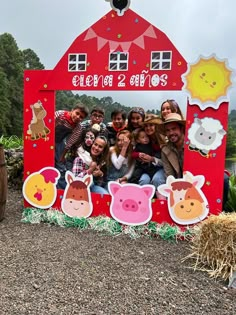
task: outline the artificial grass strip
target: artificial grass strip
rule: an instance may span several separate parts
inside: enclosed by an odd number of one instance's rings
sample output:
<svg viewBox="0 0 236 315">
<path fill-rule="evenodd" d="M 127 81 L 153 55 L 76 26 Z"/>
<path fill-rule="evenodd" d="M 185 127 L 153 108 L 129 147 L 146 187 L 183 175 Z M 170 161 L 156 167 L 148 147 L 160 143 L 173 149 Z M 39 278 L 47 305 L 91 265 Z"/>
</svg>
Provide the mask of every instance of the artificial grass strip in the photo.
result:
<svg viewBox="0 0 236 315">
<path fill-rule="evenodd" d="M 87 218 L 72 218 L 59 211 L 55 210 L 46 210 L 34 208 L 25 208 L 23 212 L 22 218 L 22 222 L 27 223 L 38 224 L 42 222 L 52 224 L 58 225 L 62 227 L 72 227 L 77 228 L 82 230 L 89 229 L 107 233 L 114 236 L 123 234 L 128 235 L 132 238 L 137 238 L 143 236 L 154 237 L 158 236 L 165 240 L 188 240 L 193 237 L 195 229 L 191 228 L 185 228 L 184 230 L 177 226 L 164 223 L 165 224 L 159 224 L 152 221 L 144 225 L 134 226 L 124 225 L 119 223 L 113 219 L 108 217 L 102 216 L 93 217 Z"/>
</svg>

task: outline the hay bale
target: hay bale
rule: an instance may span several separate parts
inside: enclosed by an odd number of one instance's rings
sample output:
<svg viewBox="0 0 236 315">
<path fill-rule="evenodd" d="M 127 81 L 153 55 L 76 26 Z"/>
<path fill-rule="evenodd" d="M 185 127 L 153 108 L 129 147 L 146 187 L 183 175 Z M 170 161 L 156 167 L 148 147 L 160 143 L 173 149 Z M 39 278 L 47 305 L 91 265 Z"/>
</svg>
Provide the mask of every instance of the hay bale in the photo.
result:
<svg viewBox="0 0 236 315">
<path fill-rule="evenodd" d="M 214 278 L 220 277 L 226 280 L 232 277 L 233 272 L 236 271 L 236 213 L 226 214 L 223 213 L 217 216 L 213 215 L 198 225 L 191 245 L 191 254 L 187 258 L 192 258 L 195 260 L 194 269 L 207 271 L 210 276 Z"/>
</svg>

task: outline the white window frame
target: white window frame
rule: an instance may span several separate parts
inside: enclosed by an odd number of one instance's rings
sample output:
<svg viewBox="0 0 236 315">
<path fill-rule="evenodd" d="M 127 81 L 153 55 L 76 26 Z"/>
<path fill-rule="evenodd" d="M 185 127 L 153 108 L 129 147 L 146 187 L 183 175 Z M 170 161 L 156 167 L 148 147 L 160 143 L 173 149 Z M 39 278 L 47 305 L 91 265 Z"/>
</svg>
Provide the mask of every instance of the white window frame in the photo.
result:
<svg viewBox="0 0 236 315">
<path fill-rule="evenodd" d="M 83 72 L 87 70 L 87 54 L 85 53 L 70 53 L 68 56 L 68 71 L 70 72 L 74 72 L 83 71 Z M 71 56 L 75 56 L 75 60 L 71 60 Z M 84 60 L 80 60 L 81 55 L 83 57 L 85 57 Z M 72 70 L 70 67 L 72 66 L 74 66 Z M 81 69 L 81 66 L 84 66 L 83 69 Z"/>
<path fill-rule="evenodd" d="M 109 55 L 109 71 L 128 71 L 128 70 L 129 52 L 111 52 Z M 116 60 L 111 60 L 111 56 L 116 54 L 117 58 Z M 121 56 L 127 56 L 126 59 L 127 60 L 121 60 Z M 126 65 L 126 69 L 121 68 L 121 64 L 125 64 Z M 111 64 L 113 64 L 117 66 L 116 69 L 113 69 L 111 66 Z"/>
<path fill-rule="evenodd" d="M 172 66 L 172 51 L 152 51 L 151 54 L 150 70 L 156 70 L 154 71 L 161 70 L 171 70 Z M 159 59 L 155 59 L 154 60 L 153 55 L 157 53 L 161 54 Z M 168 53 L 170 54 L 170 58 L 165 58 L 163 57 L 164 53 Z M 170 64 L 169 68 L 167 68 L 163 66 L 165 62 L 169 62 Z M 159 68 L 157 68 L 153 67 L 153 63 L 158 63 L 159 61 Z"/>
</svg>

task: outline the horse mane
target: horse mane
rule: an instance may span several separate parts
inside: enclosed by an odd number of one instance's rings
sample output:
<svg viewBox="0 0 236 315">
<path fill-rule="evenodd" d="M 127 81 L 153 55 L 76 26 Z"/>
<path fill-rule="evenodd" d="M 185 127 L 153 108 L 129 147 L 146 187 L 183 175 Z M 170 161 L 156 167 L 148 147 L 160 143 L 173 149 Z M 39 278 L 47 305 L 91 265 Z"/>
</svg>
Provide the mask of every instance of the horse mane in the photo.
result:
<svg viewBox="0 0 236 315">
<path fill-rule="evenodd" d="M 192 187 L 192 183 L 191 183 L 187 181 L 177 181 L 172 183 L 171 184 L 173 192 L 175 190 L 181 191 L 179 190 L 187 190 L 187 189 Z"/>
</svg>

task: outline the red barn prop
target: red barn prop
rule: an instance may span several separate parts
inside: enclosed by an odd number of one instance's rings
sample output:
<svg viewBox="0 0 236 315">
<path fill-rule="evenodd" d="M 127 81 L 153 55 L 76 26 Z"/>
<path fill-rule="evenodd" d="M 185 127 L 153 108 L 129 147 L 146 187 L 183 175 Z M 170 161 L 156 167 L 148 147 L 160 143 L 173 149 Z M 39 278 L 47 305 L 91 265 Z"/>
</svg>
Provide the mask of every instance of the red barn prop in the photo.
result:
<svg viewBox="0 0 236 315">
<path fill-rule="evenodd" d="M 191 97 L 196 100 L 196 85 L 192 84 L 198 75 L 198 68 L 189 68 L 187 62 L 165 34 L 133 11 L 129 9 L 130 1 L 126 1 L 127 6 L 126 11 L 115 7 L 98 21 L 77 37 L 59 61 L 53 70 L 26 70 L 24 76 L 24 175 L 25 181 L 33 173 L 39 173 L 41 169 L 54 166 L 54 151 L 55 125 L 54 121 L 55 103 L 55 94 L 56 90 L 99 91 L 159 91 L 182 90 L 184 86 L 183 78 L 185 82 L 185 89 L 190 92 L 190 96 L 187 111 L 184 170 L 191 172 L 192 176 L 204 175 L 205 181 L 202 190 L 208 201 L 209 213 L 217 214 L 222 210 L 223 177 L 226 139 L 224 135 L 217 147 L 209 148 L 207 152 L 200 148 L 195 150 L 191 148 L 188 131 L 197 118 L 199 124 L 207 116 L 219 121 L 223 131 L 227 131 L 228 103 L 226 99 L 215 107 L 211 105 L 202 108 L 201 103 L 206 102 L 199 94 L 200 104 L 194 103 L 190 105 Z M 155 200 L 152 204 L 152 221 L 174 223 L 168 211 L 167 201 Z M 93 216 L 104 215 L 110 216 L 109 208 L 111 200 L 111 195 L 102 196 L 92 193 L 93 211 Z M 61 209 L 61 201 L 63 197 L 63 191 L 58 190 L 55 202 L 51 207 L 57 209 Z M 25 199 L 25 207 L 30 204 Z M 224 93 L 228 86 L 222 89 Z M 204 91 L 204 85 L 199 91 Z M 214 103 L 214 99 L 209 102 Z"/>
</svg>

